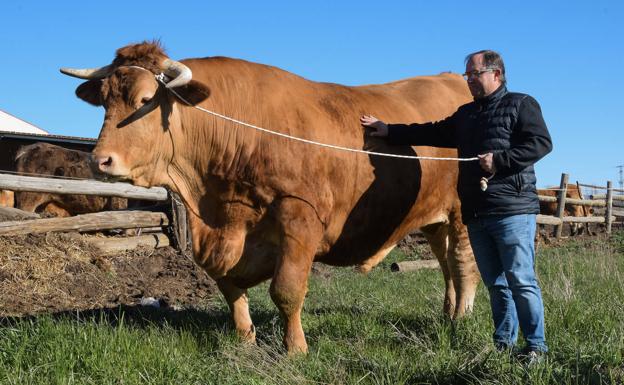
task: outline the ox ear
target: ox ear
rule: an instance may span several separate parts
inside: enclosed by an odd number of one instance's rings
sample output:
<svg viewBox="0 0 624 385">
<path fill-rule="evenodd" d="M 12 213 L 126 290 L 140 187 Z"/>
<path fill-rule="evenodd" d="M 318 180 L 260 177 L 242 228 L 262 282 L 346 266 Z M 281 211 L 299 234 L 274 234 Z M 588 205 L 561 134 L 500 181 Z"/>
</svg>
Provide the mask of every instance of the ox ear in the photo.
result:
<svg viewBox="0 0 624 385">
<path fill-rule="evenodd" d="M 102 106 L 102 102 L 101 91 L 102 81 L 99 79 L 93 79 L 85 82 L 78 86 L 75 92 L 77 97 L 81 99 L 86 102 L 95 106 Z"/>
<path fill-rule="evenodd" d="M 184 104 L 189 104 L 194 106 L 202 102 L 210 96 L 210 91 L 209 87 L 200 82 L 193 80 L 183 86 L 171 88 L 176 93 L 171 95 L 176 99 L 177 102 Z M 179 97 L 183 98 L 185 100 L 179 100 Z"/>
</svg>

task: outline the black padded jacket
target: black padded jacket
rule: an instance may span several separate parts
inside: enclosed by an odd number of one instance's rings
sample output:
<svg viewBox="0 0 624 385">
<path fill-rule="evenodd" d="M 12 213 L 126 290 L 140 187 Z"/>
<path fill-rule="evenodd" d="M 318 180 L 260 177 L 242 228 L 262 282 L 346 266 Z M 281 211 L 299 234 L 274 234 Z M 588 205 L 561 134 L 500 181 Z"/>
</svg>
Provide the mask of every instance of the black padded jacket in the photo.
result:
<svg viewBox="0 0 624 385">
<path fill-rule="evenodd" d="M 508 92 L 505 86 L 501 87 L 487 97 L 462 105 L 453 115 L 441 121 L 419 124 L 389 124 L 388 142 L 392 144 L 433 146 L 438 147 L 457 148 L 459 158 L 468 158 L 491 152 L 496 172 L 489 182 L 486 192 L 480 189 L 480 178 L 491 176 L 480 168 L 479 161 L 459 162 L 459 175 L 457 188 L 462 207 L 463 222 L 468 223 L 473 217 L 493 215 L 539 214 L 539 203 L 536 191 L 536 177 L 532 165 L 552 150 L 552 142 L 537 101 L 529 95 Z"/>
</svg>

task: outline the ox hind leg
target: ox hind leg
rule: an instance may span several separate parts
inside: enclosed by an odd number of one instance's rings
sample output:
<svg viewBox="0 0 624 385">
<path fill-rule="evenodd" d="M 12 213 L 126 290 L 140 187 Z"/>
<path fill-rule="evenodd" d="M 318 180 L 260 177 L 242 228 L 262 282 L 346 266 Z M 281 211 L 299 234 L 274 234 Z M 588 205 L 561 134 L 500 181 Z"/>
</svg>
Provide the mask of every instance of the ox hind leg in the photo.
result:
<svg viewBox="0 0 624 385">
<path fill-rule="evenodd" d="M 461 216 L 458 210 L 451 213 L 449 217 L 449 231 L 447 257 L 448 265 L 455 289 L 456 293 L 456 305 L 453 318 L 461 317 L 467 312 L 472 311 L 477 287 L 480 281 L 480 275 L 472 249 L 469 241 L 467 229 L 461 220 Z"/>
<path fill-rule="evenodd" d="M 447 259 L 448 237 L 448 225 L 444 223 L 431 224 L 420 229 L 423 233 L 429 244 L 433 253 L 437 258 L 441 268 L 446 287 L 443 308 L 443 312 L 452 318 L 456 307 L 456 297 L 454 285 L 448 265 Z"/>
<path fill-rule="evenodd" d="M 448 223 L 440 223 L 426 226 L 421 229 L 438 260 L 444 277 L 446 288 L 443 310 L 445 314 L 454 319 L 462 316 L 472 310 L 477 287 L 480 277 L 468 238 L 467 231 L 458 216 L 451 212 Z"/>
<path fill-rule="evenodd" d="M 305 295 L 307 291 L 307 283 L 313 260 L 323 233 L 322 225 L 316 213 L 308 203 L 295 199 L 284 199 L 279 206 L 277 213 L 277 218 L 281 228 L 281 247 L 270 288 L 270 296 L 278 308 L 284 324 L 284 333 L 283 342 L 289 354 L 300 353 L 307 353 L 307 345 L 301 322 L 301 313 Z"/>
</svg>

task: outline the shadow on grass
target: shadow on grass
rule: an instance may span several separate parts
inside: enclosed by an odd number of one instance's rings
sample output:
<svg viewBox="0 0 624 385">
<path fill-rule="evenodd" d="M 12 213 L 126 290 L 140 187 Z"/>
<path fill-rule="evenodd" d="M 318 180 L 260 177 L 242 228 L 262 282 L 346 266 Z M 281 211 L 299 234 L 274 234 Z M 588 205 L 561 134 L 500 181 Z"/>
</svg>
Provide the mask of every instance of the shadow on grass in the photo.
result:
<svg viewBox="0 0 624 385">
<path fill-rule="evenodd" d="M 0 317 L 0 327 L 16 327 L 25 323 L 36 324 L 45 319 L 51 319 L 56 322 L 70 322 L 77 325 L 90 324 L 107 327 L 113 329 L 123 325 L 131 329 L 168 328 L 178 331 L 186 331 L 196 338 L 198 342 L 213 344 L 218 342 L 220 333 L 234 333 L 234 328 L 229 310 L 212 309 L 204 310 L 189 309 L 177 310 L 137 305 L 121 305 L 117 307 L 86 310 L 70 310 L 48 314 L 34 315 L 19 317 Z M 275 320 L 280 317 L 274 312 L 258 309 L 253 313 L 254 325 L 260 325 L 262 329 L 276 324 Z"/>
</svg>

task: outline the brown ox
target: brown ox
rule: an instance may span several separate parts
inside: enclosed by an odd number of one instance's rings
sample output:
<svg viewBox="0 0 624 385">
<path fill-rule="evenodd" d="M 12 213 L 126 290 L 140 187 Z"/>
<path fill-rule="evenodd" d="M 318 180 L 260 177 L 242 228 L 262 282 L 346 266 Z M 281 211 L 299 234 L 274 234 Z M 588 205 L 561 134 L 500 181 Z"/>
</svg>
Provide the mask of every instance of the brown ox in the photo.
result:
<svg viewBox="0 0 624 385">
<path fill-rule="evenodd" d="M 565 206 L 563 216 L 570 216 L 579 217 L 592 216 L 593 212 L 593 209 L 579 205 L 566 203 Z M 544 202 L 540 201 L 540 214 L 547 215 L 556 215 L 557 206 L 557 202 Z M 582 199 L 582 196 L 577 185 L 572 184 L 568 184 L 566 188 L 566 198 Z M 545 196 L 557 197 L 559 186 L 555 186 L 544 189 L 538 189 L 538 195 Z M 580 223 L 570 223 L 570 235 L 580 235 L 583 233 L 584 225 Z"/>
<path fill-rule="evenodd" d="M 189 211 L 195 261 L 215 279 L 230 307 L 237 332 L 244 340 L 255 341 L 255 329 L 249 314 L 247 289 L 271 277 L 270 294 L 285 323 L 284 343 L 289 352 L 308 351 L 300 319 L 309 274 L 313 260 L 339 266 L 358 265 L 364 272 L 373 268 L 411 229 L 422 228 L 441 264 L 446 283 L 444 310 L 455 318 L 471 308 L 479 276 L 460 215 L 460 205 L 456 192 L 458 165 L 453 161 L 419 161 L 372 156 L 325 148 L 267 134 L 205 113 L 180 100 L 253 124 L 306 139 L 348 147 L 412 155 L 444 157 L 456 156 L 456 151 L 426 147 L 389 147 L 381 140 L 366 137 L 358 119 L 362 113 L 372 113 L 387 121 L 426 121 L 444 118 L 472 98 L 461 76 L 449 74 L 408 79 L 387 84 L 353 87 L 310 81 L 274 67 L 221 57 L 183 60 L 183 64 L 169 59 L 157 44 L 145 43 L 120 48 L 112 65 L 90 70 L 61 69 L 63 73 L 89 80 L 76 89 L 76 94 L 89 103 L 106 107 L 105 117 L 94 154 L 101 170 L 143 186 L 165 185 L 180 194 Z M 165 86 L 154 77 L 162 72 L 171 79 Z"/>
<path fill-rule="evenodd" d="M 16 156 L 16 170 L 20 173 L 27 175 L 31 174 L 87 179 L 94 179 L 102 174 L 94 173 L 91 167 L 90 154 L 86 152 L 70 149 L 46 143 L 40 142 L 20 148 Z M 25 211 L 51 214 L 57 216 L 63 217 L 105 210 L 124 209 L 127 205 L 127 200 L 121 198 L 84 195 L 70 195 L 50 193 L 30 192 L 17 192 L 15 199 L 16 207 Z"/>
</svg>

